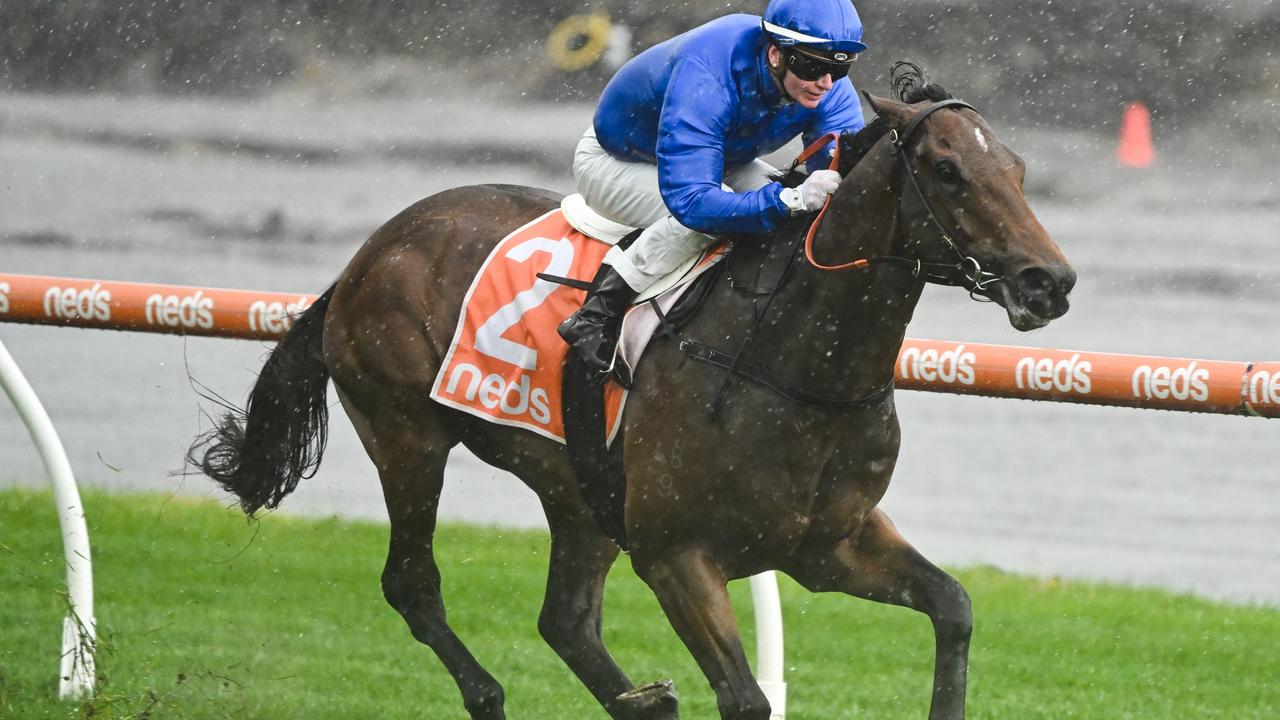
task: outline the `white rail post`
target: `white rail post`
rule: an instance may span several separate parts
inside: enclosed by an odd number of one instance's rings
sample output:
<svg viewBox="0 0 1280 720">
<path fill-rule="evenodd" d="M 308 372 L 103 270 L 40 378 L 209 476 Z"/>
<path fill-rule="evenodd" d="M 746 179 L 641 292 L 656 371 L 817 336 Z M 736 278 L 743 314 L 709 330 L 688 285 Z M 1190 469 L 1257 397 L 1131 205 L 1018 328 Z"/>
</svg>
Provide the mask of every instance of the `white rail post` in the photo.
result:
<svg viewBox="0 0 1280 720">
<path fill-rule="evenodd" d="M 29 431 L 45 466 L 52 486 L 63 538 L 70 608 L 63 625 L 59 694 L 62 699 L 76 699 L 92 696 L 95 676 L 94 654 L 96 631 L 93 609 L 92 571 L 88 535 L 79 493 L 64 449 L 52 423 L 36 395 L 2 342 L 0 342 L 0 382 Z"/>
<path fill-rule="evenodd" d="M 780 597 L 775 574 L 772 570 L 749 577 L 756 624 L 757 663 L 756 672 L 757 681 L 771 706 L 771 718 L 781 720 L 785 717 L 786 705 L 786 684 L 784 680 L 784 661 L 783 628 Z"/>
</svg>

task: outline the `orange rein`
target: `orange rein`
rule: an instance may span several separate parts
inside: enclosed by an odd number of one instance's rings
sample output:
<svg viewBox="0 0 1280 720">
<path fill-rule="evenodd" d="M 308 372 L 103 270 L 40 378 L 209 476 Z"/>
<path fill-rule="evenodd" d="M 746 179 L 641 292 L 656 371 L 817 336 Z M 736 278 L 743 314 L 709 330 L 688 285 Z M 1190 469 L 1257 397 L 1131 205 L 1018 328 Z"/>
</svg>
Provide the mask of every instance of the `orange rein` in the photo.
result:
<svg viewBox="0 0 1280 720">
<path fill-rule="evenodd" d="M 829 266 L 818 263 L 813 254 L 812 246 L 815 235 L 831 201 L 831 195 L 828 195 L 827 200 L 812 223 L 805 238 L 805 255 L 808 262 L 817 269 L 828 271 L 835 271 L 856 268 L 863 269 L 870 266 L 869 260 L 865 258 L 842 264 Z M 804 149 L 791 165 L 793 169 L 817 153 L 830 142 L 834 140 L 835 144 L 829 169 L 838 171 L 840 154 L 840 133 L 832 132 L 823 135 Z"/>
</svg>

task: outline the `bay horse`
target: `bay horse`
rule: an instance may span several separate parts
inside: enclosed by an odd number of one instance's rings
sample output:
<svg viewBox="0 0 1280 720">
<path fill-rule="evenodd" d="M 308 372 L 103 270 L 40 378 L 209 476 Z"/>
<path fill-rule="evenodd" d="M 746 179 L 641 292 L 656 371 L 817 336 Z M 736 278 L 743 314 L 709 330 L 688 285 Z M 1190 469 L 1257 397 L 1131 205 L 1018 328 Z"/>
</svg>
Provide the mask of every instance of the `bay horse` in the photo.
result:
<svg viewBox="0 0 1280 720">
<path fill-rule="evenodd" d="M 767 570 L 783 571 L 812 592 L 833 591 L 919 610 L 933 621 L 936 649 L 930 719 L 963 718 L 972 615 L 969 598 L 959 583 L 916 552 L 878 507 L 894 468 L 901 438 L 891 386 L 899 347 L 926 280 L 954 284 L 1003 307 L 1013 328 L 1036 329 L 1065 313 L 1076 273 L 1030 209 L 1022 189 L 1025 166 L 971 106 L 922 81 L 899 89 L 897 100 L 867 96 L 884 131 L 846 175 L 804 253 L 798 252 L 807 225 L 802 218 L 766 238 L 741 238 L 699 311 L 680 332 L 725 348 L 752 331 L 751 361 L 811 395 L 847 401 L 809 404 L 742 380 L 722 388 L 724 369 L 692 361 L 670 338 L 656 338 L 634 374 L 621 439 L 626 476 L 625 531 L 632 562 L 714 689 L 722 719 L 765 720 L 771 707 L 750 672 L 725 583 Z M 470 718 L 505 718 L 503 690 L 447 625 L 432 537 L 448 452 L 460 442 L 483 461 L 514 474 L 538 495 L 550 529 L 552 554 L 539 632 L 614 719 L 678 718 L 675 696 L 662 682 L 638 688 L 611 658 L 600 637 L 604 578 L 621 551 L 594 522 L 563 445 L 529 431 L 486 422 L 427 398 L 452 338 L 468 286 L 493 247 L 512 230 L 558 205 L 558 195 L 522 186 L 481 185 L 448 190 L 415 203 L 374 232 L 331 287 L 301 315 L 268 357 L 243 412 L 231 412 L 191 448 L 201 470 L 237 496 L 247 514 L 274 506 L 320 463 L 327 425 L 326 386 L 329 378 L 380 476 L 390 520 L 390 547 L 382 578 L 383 593 L 419 641 L 431 647 L 456 682 Z M 758 293 L 740 293 L 742 283 L 769 284 L 779 278 L 766 315 Z M 845 272 L 830 271 L 821 261 L 866 259 Z"/>
</svg>

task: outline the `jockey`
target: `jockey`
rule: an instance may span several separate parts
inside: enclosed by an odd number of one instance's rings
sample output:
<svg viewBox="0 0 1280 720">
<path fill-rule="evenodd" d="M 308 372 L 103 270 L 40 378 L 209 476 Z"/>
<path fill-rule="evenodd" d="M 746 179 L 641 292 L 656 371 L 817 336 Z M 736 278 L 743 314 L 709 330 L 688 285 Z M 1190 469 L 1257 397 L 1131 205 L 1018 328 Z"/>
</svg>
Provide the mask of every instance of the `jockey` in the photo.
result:
<svg viewBox="0 0 1280 720">
<path fill-rule="evenodd" d="M 628 249 L 612 248 L 604 260 L 608 268 L 580 310 L 559 325 L 559 333 L 592 367 L 610 369 L 621 316 L 638 295 L 714 242 L 707 234 L 768 233 L 790 216 L 819 210 L 841 181 L 836 171 L 816 169 L 829 163 L 829 153 L 819 153 L 809 162 L 810 176 L 798 188 L 786 188 L 770 178 L 775 169 L 759 159 L 802 134 L 806 144 L 829 132 L 855 132 L 865 124 L 857 94 L 847 76 L 856 55 L 864 50 L 862 24 L 850 0 L 771 0 L 762 17 L 740 14 L 722 17 L 647 49 L 622 67 L 603 90 L 592 124 L 576 147 L 573 168 L 578 189 L 590 207 L 611 221 L 645 229 Z"/>
</svg>

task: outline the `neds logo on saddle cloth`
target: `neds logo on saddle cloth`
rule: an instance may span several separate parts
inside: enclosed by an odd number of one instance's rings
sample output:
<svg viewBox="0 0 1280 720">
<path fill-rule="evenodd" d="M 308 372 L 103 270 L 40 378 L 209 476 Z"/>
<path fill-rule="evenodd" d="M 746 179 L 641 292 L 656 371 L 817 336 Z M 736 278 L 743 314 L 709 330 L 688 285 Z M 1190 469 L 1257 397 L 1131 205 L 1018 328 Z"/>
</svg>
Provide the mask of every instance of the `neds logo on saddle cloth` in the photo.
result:
<svg viewBox="0 0 1280 720">
<path fill-rule="evenodd" d="M 572 228 L 558 208 L 521 227 L 498 243 L 476 276 L 464 300 L 462 313 L 455 336 L 430 394 L 433 400 L 494 422 L 522 427 L 564 443 L 561 398 L 562 365 L 569 349 L 556 332 L 556 325 L 583 304 L 585 292 L 539 279 L 537 272 L 590 281 L 610 246 Z M 626 393 L 615 383 L 606 384 L 607 435 L 612 438 Z"/>
</svg>

